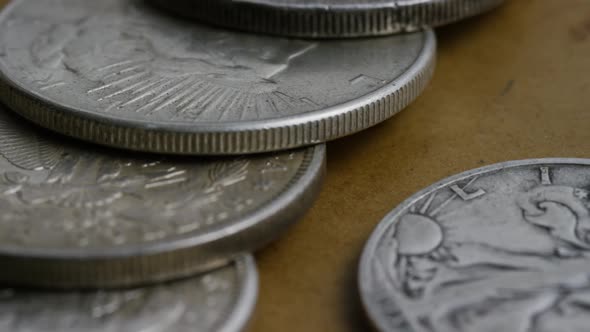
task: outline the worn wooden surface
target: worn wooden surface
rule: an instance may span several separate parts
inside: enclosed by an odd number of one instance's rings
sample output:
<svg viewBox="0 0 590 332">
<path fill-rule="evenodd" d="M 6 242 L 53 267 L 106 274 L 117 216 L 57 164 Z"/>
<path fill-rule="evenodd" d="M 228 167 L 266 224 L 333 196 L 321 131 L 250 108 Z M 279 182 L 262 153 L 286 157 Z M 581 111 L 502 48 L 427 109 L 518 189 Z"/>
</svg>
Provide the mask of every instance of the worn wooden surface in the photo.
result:
<svg viewBox="0 0 590 332">
<path fill-rule="evenodd" d="M 356 277 L 358 258 L 373 228 L 386 213 L 411 194 L 437 180 L 464 170 L 501 161 L 538 157 L 590 157 L 590 2 L 586 0 L 508 0 L 505 6 L 489 14 L 439 30 L 439 62 L 435 78 L 423 95 L 414 104 L 390 121 L 359 134 L 328 144 L 329 163 L 327 179 L 323 192 L 311 212 L 280 241 L 258 254 L 260 273 L 260 299 L 251 327 L 252 331 L 270 332 L 281 331 L 364 331 L 369 329 L 357 296 Z"/>
</svg>

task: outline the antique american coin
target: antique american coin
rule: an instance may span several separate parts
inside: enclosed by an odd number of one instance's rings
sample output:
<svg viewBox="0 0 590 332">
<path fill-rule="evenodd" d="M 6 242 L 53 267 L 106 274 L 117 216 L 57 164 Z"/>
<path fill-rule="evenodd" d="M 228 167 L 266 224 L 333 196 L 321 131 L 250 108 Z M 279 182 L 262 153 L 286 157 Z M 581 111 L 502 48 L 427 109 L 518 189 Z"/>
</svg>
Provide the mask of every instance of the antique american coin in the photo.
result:
<svg viewBox="0 0 590 332">
<path fill-rule="evenodd" d="M 109 150 L 101 147 L 70 144 L 69 140 L 36 128 L 3 109 L 0 113 L 0 250 L 0 282 L 22 285 L 62 287 L 102 287 L 127 286 L 160 281 L 187 276 L 225 264 L 231 256 L 259 248 L 275 238 L 302 215 L 311 204 L 319 190 L 324 168 L 325 151 L 323 146 L 271 155 L 264 155 L 248 158 L 168 158 Z"/>
<path fill-rule="evenodd" d="M 406 31 L 414 31 L 420 28 L 438 26 L 464 19 L 490 10 L 500 5 L 505 0 L 198 0 L 149 0 L 155 4 L 182 16 L 193 17 L 217 25 L 258 32 L 288 36 L 318 38 L 337 38 L 384 35 Z"/>
<path fill-rule="evenodd" d="M 0 16 L 0 98 L 17 112 L 40 125 L 69 135 L 107 145 L 136 150 L 181 154 L 235 154 L 280 150 L 319 143 L 359 131 L 389 118 L 416 98 L 431 77 L 435 58 L 435 37 L 431 31 L 393 37 L 348 41 L 308 41 L 272 38 L 217 30 L 172 17 L 151 8 L 142 0 L 14 0 Z"/>
<path fill-rule="evenodd" d="M 499 331 L 522 332 L 587 331 L 590 323 L 590 159 L 539 159 L 504 163 L 469 171 L 442 181 L 414 195 L 390 213 L 376 229 L 365 249 L 360 266 L 360 289 L 366 310 L 379 331 L 436 332 L 494 332 Z"/>
<path fill-rule="evenodd" d="M 258 284 L 257 272 L 253 258 L 248 255 L 238 259 L 232 264 L 197 277 L 176 282 L 152 287 L 112 291 L 66 292 L 50 292 L 14 289 L 0 289 L 0 330 L 8 332 L 46 332 L 51 331 L 68 332 L 242 332 L 256 304 Z"/>
</svg>

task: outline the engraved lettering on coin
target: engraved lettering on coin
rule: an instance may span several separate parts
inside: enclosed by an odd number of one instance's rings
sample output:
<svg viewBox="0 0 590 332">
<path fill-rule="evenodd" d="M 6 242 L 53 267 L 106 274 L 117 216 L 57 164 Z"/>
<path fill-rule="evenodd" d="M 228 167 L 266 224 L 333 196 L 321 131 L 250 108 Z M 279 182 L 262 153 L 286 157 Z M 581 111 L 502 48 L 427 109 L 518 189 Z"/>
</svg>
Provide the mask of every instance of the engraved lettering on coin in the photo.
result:
<svg viewBox="0 0 590 332">
<path fill-rule="evenodd" d="M 442 182 L 416 195 L 386 217 L 368 244 L 361 265 L 361 286 L 364 302 L 379 329 L 389 331 L 442 332 L 509 331 L 513 332 L 582 331 L 589 325 L 590 290 L 590 161 L 549 159 L 514 162 L 468 172 Z"/>
</svg>

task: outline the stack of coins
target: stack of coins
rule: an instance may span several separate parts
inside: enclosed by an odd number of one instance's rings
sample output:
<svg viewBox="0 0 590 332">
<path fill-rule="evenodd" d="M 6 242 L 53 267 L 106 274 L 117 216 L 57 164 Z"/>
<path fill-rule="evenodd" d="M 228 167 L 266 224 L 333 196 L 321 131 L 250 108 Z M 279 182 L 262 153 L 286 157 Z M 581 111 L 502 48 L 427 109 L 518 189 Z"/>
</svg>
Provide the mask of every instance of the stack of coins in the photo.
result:
<svg viewBox="0 0 590 332">
<path fill-rule="evenodd" d="M 258 284 L 254 258 L 249 254 L 276 239 L 306 212 L 319 192 L 325 167 L 326 150 L 322 143 L 361 131 L 392 117 L 419 96 L 433 74 L 436 55 L 435 33 L 430 28 L 482 13 L 500 4 L 501 0 L 151 0 L 12 0 L 0 15 L 0 99 L 3 104 L 0 114 L 0 263 L 0 282 L 8 288 L 0 292 L 4 329 L 11 332 L 70 331 L 238 331 L 244 328 L 255 305 Z"/>
</svg>

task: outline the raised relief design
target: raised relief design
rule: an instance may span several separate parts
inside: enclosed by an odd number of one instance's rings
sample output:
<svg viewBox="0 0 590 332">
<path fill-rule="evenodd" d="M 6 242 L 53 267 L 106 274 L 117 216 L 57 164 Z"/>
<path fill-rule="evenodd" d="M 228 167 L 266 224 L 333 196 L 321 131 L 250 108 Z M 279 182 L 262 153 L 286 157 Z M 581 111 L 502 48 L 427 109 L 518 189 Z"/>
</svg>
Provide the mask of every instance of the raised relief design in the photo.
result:
<svg viewBox="0 0 590 332">
<path fill-rule="evenodd" d="M 0 234 L 3 243 L 36 245 L 40 242 L 56 240 L 55 245 L 92 246 L 102 244 L 120 244 L 155 241 L 166 237 L 206 230 L 207 226 L 233 218 L 274 196 L 273 192 L 286 184 L 301 162 L 291 154 L 255 159 L 230 158 L 218 161 L 193 161 L 169 162 L 165 160 L 149 160 L 83 151 L 74 146 L 64 146 L 43 138 L 42 133 L 22 125 L 8 114 L 0 112 L 0 163 L 4 164 L 0 173 L 0 206 L 4 211 L 0 216 L 0 225 L 5 231 Z M 244 190 L 251 190 L 251 196 L 240 195 Z"/>
<path fill-rule="evenodd" d="M 281 91 L 276 79 L 296 58 L 315 48 L 315 43 L 303 41 L 277 39 L 270 42 L 257 37 L 216 31 L 205 28 L 179 29 L 177 25 L 186 23 L 171 22 L 169 29 L 152 27 L 146 17 L 153 14 L 138 1 L 127 1 L 124 17 L 119 13 L 106 13 L 98 17 L 90 16 L 75 22 L 55 24 L 41 32 L 29 49 L 37 67 L 51 69 L 58 68 L 96 83 L 86 90 L 88 97 L 103 105 L 106 112 L 140 113 L 146 118 L 189 121 L 212 120 L 254 120 L 284 113 L 286 109 L 311 110 L 320 106 L 308 98 L 293 96 L 291 91 Z M 53 76 L 37 80 L 39 89 L 46 90 L 65 85 L 61 78 Z"/>
<path fill-rule="evenodd" d="M 396 220 L 381 240 L 374 267 L 378 280 L 386 280 L 390 289 L 378 297 L 384 305 L 391 325 L 403 330 L 422 332 L 483 331 L 540 332 L 563 330 L 563 324 L 571 331 L 584 331 L 589 324 L 590 292 L 590 209 L 589 192 L 585 189 L 554 183 L 550 167 L 541 167 L 535 185 L 528 182 L 507 189 L 473 177 L 462 184 L 458 184 L 433 192 L 415 204 Z"/>
<path fill-rule="evenodd" d="M 467 193 L 456 185 L 454 185 L 450 187 L 453 192 L 454 192 L 465 201 L 467 201 L 478 198 L 479 197 L 485 195 L 485 191 L 481 189 L 479 189 L 475 192 L 471 193 Z"/>
</svg>

